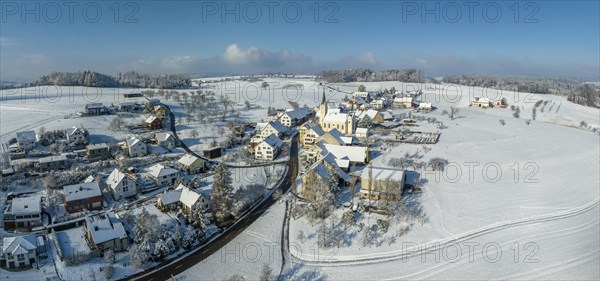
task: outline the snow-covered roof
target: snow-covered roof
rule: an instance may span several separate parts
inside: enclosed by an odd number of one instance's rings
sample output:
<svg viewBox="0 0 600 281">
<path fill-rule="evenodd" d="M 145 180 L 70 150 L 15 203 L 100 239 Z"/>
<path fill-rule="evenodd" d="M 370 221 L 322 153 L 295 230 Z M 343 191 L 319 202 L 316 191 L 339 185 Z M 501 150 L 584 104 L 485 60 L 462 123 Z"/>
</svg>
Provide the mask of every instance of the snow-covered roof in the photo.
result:
<svg viewBox="0 0 600 281">
<path fill-rule="evenodd" d="M 357 111 L 356 114 L 358 120 L 362 120 L 366 115 L 369 119 L 373 120 L 377 115 L 381 115 L 382 114 L 378 111 L 373 109 L 367 109 L 369 110 L 361 111 Z M 383 119 L 383 116 L 382 117 Z"/>
<path fill-rule="evenodd" d="M 338 110 L 333 112 L 328 112 L 325 116 L 323 120 L 325 122 L 339 123 L 343 123 L 347 121 L 349 117 L 349 114 L 344 113 L 340 113 L 340 111 Z"/>
<path fill-rule="evenodd" d="M 88 229 L 92 239 L 95 244 L 99 244 L 115 239 L 122 239 L 127 238 L 127 234 L 123 225 L 112 211 L 107 213 L 88 216 L 85 218 L 86 226 Z"/>
<path fill-rule="evenodd" d="M 37 242 L 36 238 L 34 234 L 29 234 L 29 235 L 9 237 L 4 237 L 2 245 L 2 255 L 9 254 L 15 255 L 20 254 L 25 254 L 36 249 L 37 247 Z"/>
<path fill-rule="evenodd" d="M 16 138 L 18 142 L 27 141 L 35 141 L 36 139 L 36 135 L 34 131 L 32 130 L 28 131 L 16 132 Z"/>
<path fill-rule="evenodd" d="M 66 161 L 67 159 L 68 158 L 64 155 L 60 155 L 58 156 L 51 156 L 40 158 L 38 160 L 39 163 L 47 163 L 59 161 Z"/>
<path fill-rule="evenodd" d="M 148 117 L 145 121 L 147 123 L 151 123 L 158 119 L 157 117 L 152 115 L 153 116 Z"/>
<path fill-rule="evenodd" d="M 167 205 L 175 203 L 180 202 L 187 207 L 192 208 L 199 200 L 204 195 L 190 188 L 185 185 L 180 183 L 175 190 L 169 191 L 159 195 L 163 203 L 163 204 Z"/>
<path fill-rule="evenodd" d="M 126 143 L 128 147 L 132 147 L 137 145 L 144 144 L 137 138 L 133 138 L 126 140 Z"/>
<path fill-rule="evenodd" d="M 156 140 L 162 142 L 166 141 L 170 139 L 174 139 L 174 136 L 172 132 L 158 132 L 160 133 L 156 133 L 155 136 Z"/>
<path fill-rule="evenodd" d="M 166 167 L 161 164 L 156 164 L 148 168 L 149 172 L 149 174 L 155 178 L 159 178 L 165 176 L 175 174 L 179 172 L 179 171 L 175 169 L 170 167 Z"/>
<path fill-rule="evenodd" d="M 72 136 L 73 135 L 79 132 L 83 134 L 84 133 L 85 133 L 84 129 L 82 128 L 74 127 L 66 130 L 68 135 Z"/>
<path fill-rule="evenodd" d="M 104 108 L 104 105 L 101 103 L 88 103 L 90 104 L 86 104 L 85 108 L 88 109 L 99 109 Z"/>
<path fill-rule="evenodd" d="M 11 210 L 12 214 L 17 215 L 22 214 L 41 213 L 41 196 L 33 196 L 31 197 L 20 197 L 12 199 L 12 205 Z"/>
<path fill-rule="evenodd" d="M 311 109 L 302 107 L 302 108 L 293 109 L 289 109 L 282 113 L 287 115 L 292 119 L 301 119 L 305 118 L 309 115 L 311 114 Z"/>
<path fill-rule="evenodd" d="M 368 128 L 357 128 L 355 131 L 356 134 L 368 134 Z"/>
<path fill-rule="evenodd" d="M 101 143 L 97 144 L 89 144 L 87 147 L 88 150 L 106 149 L 108 149 L 108 145 L 105 143 Z"/>
<path fill-rule="evenodd" d="M 372 169 L 372 178 L 378 180 L 383 180 L 390 181 L 388 180 L 397 181 L 401 181 L 404 176 L 404 171 L 400 169 L 391 168 L 385 167 L 375 167 L 371 168 L 366 166 L 361 173 L 361 178 L 370 178 L 369 174 Z"/>
<path fill-rule="evenodd" d="M 181 190 L 181 195 L 180 199 L 181 203 L 189 208 L 191 208 L 197 203 L 201 196 L 201 194 L 197 192 L 182 184 L 179 184 L 176 189 L 177 190 Z"/>
<path fill-rule="evenodd" d="M 343 146 L 330 144 L 319 142 L 318 144 L 321 149 L 331 153 L 338 159 L 346 159 L 352 162 L 357 162 L 361 163 L 365 161 L 366 155 L 368 148 L 359 146 Z"/>
<path fill-rule="evenodd" d="M 124 173 L 118 170 L 118 168 L 115 168 L 111 173 L 106 180 L 107 185 L 111 188 L 114 189 L 127 175 Z"/>
<path fill-rule="evenodd" d="M 272 134 L 265 138 L 265 140 L 263 142 L 270 146 L 270 147 L 275 148 L 281 147 L 283 144 L 283 143 L 278 137 L 273 134 Z"/>
<path fill-rule="evenodd" d="M 412 97 L 402 97 L 400 98 L 395 98 L 394 101 L 396 103 L 411 103 L 413 99 Z"/>
<path fill-rule="evenodd" d="M 63 188 L 65 196 L 65 201 L 72 201 L 84 199 L 99 196 L 101 196 L 101 192 L 99 187 L 98 182 L 92 182 L 88 183 L 83 183 L 72 185 L 64 186 Z"/>
<path fill-rule="evenodd" d="M 359 91 L 355 92 L 354 91 L 353 96 L 365 97 L 369 95 L 369 92 L 357 92 Z"/>
<path fill-rule="evenodd" d="M 200 160 L 202 159 L 191 154 L 185 154 L 185 155 L 181 157 L 178 161 L 178 163 L 185 166 L 189 166 L 191 165 L 198 160 Z"/>
<path fill-rule="evenodd" d="M 474 100 L 474 102 L 481 103 L 489 103 L 490 101 L 490 99 L 485 97 L 475 97 Z"/>
<path fill-rule="evenodd" d="M 275 121 L 269 122 L 269 125 L 275 130 L 279 133 L 283 133 L 283 132 L 287 131 L 286 127 L 280 122 L 277 120 Z"/>
</svg>

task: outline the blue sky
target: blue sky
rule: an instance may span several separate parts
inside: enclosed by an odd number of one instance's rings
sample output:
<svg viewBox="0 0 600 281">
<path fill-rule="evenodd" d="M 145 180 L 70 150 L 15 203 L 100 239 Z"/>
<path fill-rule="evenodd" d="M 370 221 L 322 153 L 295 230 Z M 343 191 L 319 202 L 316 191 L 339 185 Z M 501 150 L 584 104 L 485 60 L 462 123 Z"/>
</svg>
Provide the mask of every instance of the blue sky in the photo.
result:
<svg viewBox="0 0 600 281">
<path fill-rule="evenodd" d="M 405 1 L 354 1 L 332 2 L 298 1 L 294 2 L 234 1 L 222 2 L 200 1 L 162 1 L 120 2 L 116 7 L 113 1 L 81 2 L 71 7 L 63 2 L 28 1 L 24 2 L 1 1 L 0 76 L 1 80 L 32 79 L 51 71 L 76 71 L 90 69 L 111 74 L 132 70 L 151 73 L 241 73 L 274 71 L 303 72 L 359 67 L 378 69 L 416 67 L 430 76 L 453 74 L 537 75 L 544 76 L 600 76 L 600 1 L 479 2 L 463 1 L 450 2 L 438 1 L 419 2 Z"/>
</svg>

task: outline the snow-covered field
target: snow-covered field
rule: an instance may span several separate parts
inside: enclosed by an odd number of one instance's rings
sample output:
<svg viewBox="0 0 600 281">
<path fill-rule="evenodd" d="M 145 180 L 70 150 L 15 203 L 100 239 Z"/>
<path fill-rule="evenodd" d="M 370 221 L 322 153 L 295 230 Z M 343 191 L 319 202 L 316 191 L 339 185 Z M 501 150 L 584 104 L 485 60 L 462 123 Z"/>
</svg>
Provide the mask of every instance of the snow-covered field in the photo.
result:
<svg viewBox="0 0 600 281">
<path fill-rule="evenodd" d="M 584 121 L 594 127 L 600 126 L 600 110 L 569 103 L 564 97 L 490 90 L 452 85 L 422 86 L 425 94 L 417 99 L 431 103 L 439 109 L 427 115 L 444 122 L 448 128 L 442 130 L 440 139 L 423 157 L 422 162 L 436 156 L 446 159 L 451 163 L 443 174 L 423 173 L 427 181 L 423 186 L 422 204 L 429 221 L 422 225 L 418 224 L 394 243 L 361 248 L 357 237 L 351 246 L 340 247 L 329 259 L 341 262 L 329 263 L 314 261 L 314 240 L 304 243 L 295 240 L 301 223 L 292 221 L 289 238 L 300 246 L 291 250 L 299 259 L 294 260 L 291 271 L 283 272 L 290 278 L 310 277 L 336 280 L 457 279 L 600 279 L 600 247 L 598 211 L 600 176 L 600 150 L 598 134 L 579 128 L 579 122 Z M 81 121 L 86 128 L 97 128 L 99 133 L 108 121 L 86 122 L 87 118 L 63 119 L 63 116 L 82 110 L 85 104 L 91 102 L 118 103 L 123 95 L 106 94 L 95 100 L 83 99 L 86 88 L 75 87 L 67 97 L 63 94 L 63 102 L 50 103 L 28 99 L 24 102 L 12 91 L 0 91 L 0 133 L 2 142 L 12 137 L 18 129 L 34 129 L 42 125 L 48 128 L 67 128 Z M 260 83 L 238 82 L 215 83 L 218 87 L 215 92 L 229 95 L 238 103 L 235 107 L 243 121 L 259 121 L 266 118 L 266 107 L 287 108 L 289 100 L 310 106 L 318 104 L 322 90 L 315 82 L 304 80 L 265 79 L 272 87 L 261 91 Z M 223 248 L 180 276 L 177 280 L 220 280 L 237 273 L 248 279 L 256 279 L 263 264 L 273 256 L 263 255 L 257 260 L 243 258 L 238 261 Z M 260 245 L 259 249 L 265 250 L 264 241 L 280 243 L 284 206 L 276 205 L 246 231 L 227 245 L 227 249 L 235 249 L 236 245 Z M 467 107 L 473 96 L 486 96 L 493 100 L 506 97 L 509 104 L 521 107 L 520 118 L 513 118 L 511 108 L 482 109 Z M 362 83 L 371 91 L 394 87 L 399 90 L 413 90 L 415 85 L 396 82 L 370 82 L 331 85 L 343 91 L 352 92 Z M 402 156 L 406 152 L 413 153 L 422 146 L 401 144 L 373 160 L 376 165 L 387 164 L 390 158 Z M 427 247 L 440 242 L 439 260 L 430 252 L 418 252 L 403 260 L 401 254 L 416 251 L 424 242 Z M 527 125 L 525 121 L 532 118 L 533 105 L 540 99 L 549 101 L 543 113 L 538 107 L 536 120 Z M 442 110 L 448 110 L 452 105 L 461 109 L 454 121 L 441 114 Z M 293 89 L 283 90 L 282 86 L 292 81 L 305 85 L 301 93 Z M 271 265 L 277 274 L 282 262 L 278 251 Z M 246 99 L 263 109 L 245 110 L 242 102 Z M 327 98 L 341 100 L 345 94 L 327 91 Z M 176 102 L 162 100 L 179 112 L 184 112 Z M 461 250 L 457 260 L 456 247 L 441 243 L 455 241 Z M 474 246 L 474 255 L 470 260 L 468 244 Z M 503 254 L 496 262 L 495 255 L 500 248 Z M 421 124 L 428 131 L 435 131 L 434 127 Z M 26 89 L 28 96 L 33 96 L 34 90 Z M 499 122 L 500 118 L 507 122 L 503 127 Z"/>
</svg>

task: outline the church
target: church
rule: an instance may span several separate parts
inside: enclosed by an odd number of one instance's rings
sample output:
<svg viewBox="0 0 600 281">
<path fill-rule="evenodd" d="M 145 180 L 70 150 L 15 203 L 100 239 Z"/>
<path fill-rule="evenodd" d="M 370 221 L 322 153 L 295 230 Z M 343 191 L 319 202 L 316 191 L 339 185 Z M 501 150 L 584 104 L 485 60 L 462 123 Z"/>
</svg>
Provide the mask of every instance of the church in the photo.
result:
<svg viewBox="0 0 600 281">
<path fill-rule="evenodd" d="M 335 128 L 343 134 L 345 135 L 349 135 L 353 133 L 355 128 L 355 122 L 354 118 L 352 114 L 344 113 L 338 108 L 328 108 L 327 102 L 325 96 L 325 91 L 323 91 L 322 101 L 319 106 L 317 113 L 318 120 L 320 125 L 324 132 L 329 132 Z"/>
</svg>

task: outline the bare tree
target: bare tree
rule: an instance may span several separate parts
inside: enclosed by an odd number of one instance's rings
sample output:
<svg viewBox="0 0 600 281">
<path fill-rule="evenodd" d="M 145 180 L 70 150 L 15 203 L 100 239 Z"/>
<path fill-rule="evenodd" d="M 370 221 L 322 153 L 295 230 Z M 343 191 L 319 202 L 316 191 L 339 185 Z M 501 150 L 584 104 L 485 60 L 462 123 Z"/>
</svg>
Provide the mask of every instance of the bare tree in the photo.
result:
<svg viewBox="0 0 600 281">
<path fill-rule="evenodd" d="M 456 116 L 459 112 L 459 109 L 455 107 L 451 106 L 450 111 L 444 110 L 442 114 L 443 115 L 448 115 L 451 120 L 454 120 Z"/>
</svg>

